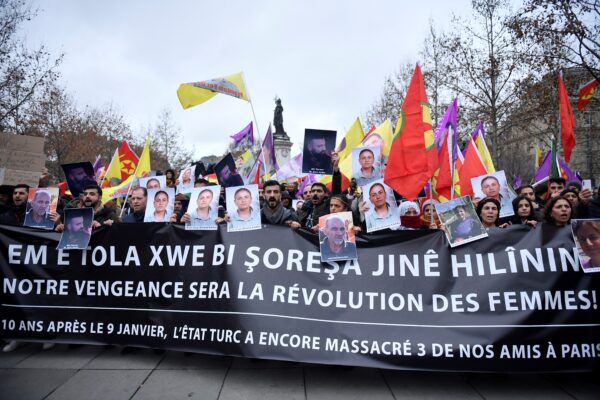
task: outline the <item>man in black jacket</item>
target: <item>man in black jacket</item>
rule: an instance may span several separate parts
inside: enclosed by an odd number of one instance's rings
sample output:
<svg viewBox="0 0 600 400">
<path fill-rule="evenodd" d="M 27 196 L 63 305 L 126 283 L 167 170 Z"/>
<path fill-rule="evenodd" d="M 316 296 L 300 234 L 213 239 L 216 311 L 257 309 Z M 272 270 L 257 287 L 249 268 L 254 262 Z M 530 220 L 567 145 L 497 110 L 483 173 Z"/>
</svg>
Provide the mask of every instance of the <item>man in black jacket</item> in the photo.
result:
<svg viewBox="0 0 600 400">
<path fill-rule="evenodd" d="M 29 190 L 29 186 L 25 184 L 19 184 L 14 187 L 12 195 L 12 204 L 4 213 L 0 214 L 0 224 L 13 225 L 23 225 L 24 220 L 26 213 L 26 208 Z"/>
<path fill-rule="evenodd" d="M 132 190 L 129 202 L 133 211 L 133 212 L 123 217 L 122 222 L 125 223 L 143 223 L 144 221 L 145 211 L 147 203 L 147 189 L 143 187 L 139 187 Z"/>
<path fill-rule="evenodd" d="M 269 180 L 263 184 L 264 192 L 265 204 L 261 210 L 261 220 L 263 224 L 282 225 L 297 229 L 301 227 L 295 212 L 293 210 L 283 207 L 281 200 L 281 188 L 279 183 L 274 180 Z"/>
</svg>

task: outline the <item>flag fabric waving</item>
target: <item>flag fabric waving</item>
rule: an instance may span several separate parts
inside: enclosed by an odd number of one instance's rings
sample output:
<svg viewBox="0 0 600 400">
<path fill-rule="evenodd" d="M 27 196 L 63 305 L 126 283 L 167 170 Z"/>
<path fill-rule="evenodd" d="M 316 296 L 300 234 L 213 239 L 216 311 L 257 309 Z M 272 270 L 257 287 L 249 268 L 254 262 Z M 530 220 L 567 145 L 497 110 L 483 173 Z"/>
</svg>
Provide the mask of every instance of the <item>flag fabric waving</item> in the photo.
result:
<svg viewBox="0 0 600 400">
<path fill-rule="evenodd" d="M 569 162 L 571 156 L 572 150 L 575 146 L 576 142 L 575 137 L 575 121 L 568 94 L 564 85 L 561 74 L 559 74 L 558 79 L 559 104 L 561 132 L 562 136 L 564 157 L 565 161 Z"/>
<path fill-rule="evenodd" d="M 266 134 L 261 148 L 262 154 L 264 158 L 264 164 L 265 176 L 270 176 L 276 172 L 279 168 L 277 163 L 272 132 L 271 126 L 270 124 Z"/>
<path fill-rule="evenodd" d="M 103 189 L 102 200 L 102 204 L 119 197 L 126 197 L 132 184 L 136 178 L 147 176 L 151 172 L 150 159 L 150 140 L 149 136 L 146 140 L 145 145 L 134 172 L 126 179 L 123 182 L 116 186 Z"/>
<path fill-rule="evenodd" d="M 355 121 L 347 132 L 339 145 L 336 150 L 339 156 L 340 161 L 344 159 L 352 154 L 352 149 L 359 146 L 364 138 L 364 133 L 362 125 L 358 116 Z"/>
<path fill-rule="evenodd" d="M 433 191 L 439 201 L 444 202 L 450 200 L 455 194 L 460 195 L 460 192 L 456 192 L 456 185 L 458 177 L 457 171 L 461 168 L 456 165 L 458 154 L 458 142 L 457 121 L 458 103 L 456 97 L 448 108 L 435 131 L 436 148 L 440 149 L 438 150 L 439 167 L 434 174 L 432 182 Z"/>
<path fill-rule="evenodd" d="M 139 159 L 138 157 L 126 141 L 123 141 L 120 146 L 115 152 L 111 161 L 106 170 L 101 186 L 106 187 L 116 186 L 125 180 L 135 172 Z"/>
<path fill-rule="evenodd" d="M 417 64 L 400 113 L 384 176 L 384 181 L 397 192 L 412 200 L 416 198 L 438 167 L 437 151 L 434 141 L 434 134 L 431 123 L 430 107 L 427 100 L 421 69 Z"/>
<path fill-rule="evenodd" d="M 186 109 L 203 103 L 211 99 L 216 95 L 220 93 L 235 97 L 243 100 L 250 101 L 244 82 L 242 73 L 240 72 L 223 77 L 202 81 L 186 83 L 180 85 L 177 91 L 178 98 L 183 108 Z"/>
<path fill-rule="evenodd" d="M 459 171 L 459 177 L 461 193 L 462 197 L 468 195 L 473 196 L 473 190 L 471 182 L 471 178 L 472 178 L 487 174 L 487 170 L 483 161 L 479 153 L 479 151 L 473 137 L 471 136 L 467 145 L 462 166 Z"/>
<path fill-rule="evenodd" d="M 578 102 L 577 106 L 580 111 L 584 109 L 593 97 L 598 86 L 598 80 L 594 79 L 587 83 L 582 87 L 580 88 Z"/>
<path fill-rule="evenodd" d="M 477 147 L 482 160 L 487 169 L 487 173 L 491 173 L 496 172 L 490 152 L 485 141 L 485 133 L 484 128 L 483 121 L 481 121 L 472 133 L 473 138 Z"/>
<path fill-rule="evenodd" d="M 235 147 L 251 147 L 254 143 L 253 127 L 253 123 L 251 122 L 239 132 L 234 135 L 229 136 L 234 140 Z"/>
</svg>

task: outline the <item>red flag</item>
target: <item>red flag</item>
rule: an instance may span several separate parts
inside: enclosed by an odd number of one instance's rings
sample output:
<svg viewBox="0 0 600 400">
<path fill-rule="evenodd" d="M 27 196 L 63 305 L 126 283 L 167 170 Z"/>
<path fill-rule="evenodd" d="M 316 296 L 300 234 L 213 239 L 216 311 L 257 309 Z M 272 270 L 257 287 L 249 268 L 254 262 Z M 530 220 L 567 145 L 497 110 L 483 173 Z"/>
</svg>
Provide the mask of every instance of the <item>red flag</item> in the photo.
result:
<svg viewBox="0 0 600 400">
<path fill-rule="evenodd" d="M 438 167 L 437 151 L 434 141 L 434 134 L 431 123 L 430 107 L 427 101 L 423 79 L 419 65 L 417 64 L 400 113 L 384 177 L 384 182 L 408 199 L 415 199 Z"/>
<path fill-rule="evenodd" d="M 459 176 L 461 192 L 462 197 L 468 195 L 473 197 L 473 191 L 471 182 L 471 178 L 481 176 L 487 174 L 487 170 L 483 162 L 472 136 L 468 142 L 462 166 L 459 171 Z"/>
<path fill-rule="evenodd" d="M 560 119 L 563 144 L 564 158 L 568 163 L 570 160 L 572 150 L 575 146 L 576 142 L 575 137 L 575 121 L 568 94 L 565 87 L 560 73 L 558 77 L 559 101 Z"/>
<path fill-rule="evenodd" d="M 126 141 L 123 141 L 119 149 L 119 159 L 121 166 L 121 176 L 122 180 L 124 180 L 134 173 L 139 160 L 138 156 L 134 152 Z"/>
<path fill-rule="evenodd" d="M 579 91 L 579 97 L 577 106 L 579 111 L 580 110 L 584 109 L 594 96 L 596 89 L 598 85 L 598 80 L 594 79 L 583 86 Z"/>
</svg>

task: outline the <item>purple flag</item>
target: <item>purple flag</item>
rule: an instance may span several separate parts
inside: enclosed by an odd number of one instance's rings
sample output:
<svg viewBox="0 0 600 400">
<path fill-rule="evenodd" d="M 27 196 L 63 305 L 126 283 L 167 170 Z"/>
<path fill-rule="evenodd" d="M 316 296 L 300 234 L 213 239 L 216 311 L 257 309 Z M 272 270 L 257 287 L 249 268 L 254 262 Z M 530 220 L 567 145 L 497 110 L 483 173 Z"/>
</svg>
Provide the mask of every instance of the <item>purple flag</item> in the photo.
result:
<svg viewBox="0 0 600 400">
<path fill-rule="evenodd" d="M 277 179 L 281 181 L 281 180 L 285 180 L 291 177 L 295 177 L 298 178 L 306 174 L 301 173 L 302 168 L 302 153 L 300 153 L 290 159 L 287 163 L 280 167 L 277 171 Z"/>
<path fill-rule="evenodd" d="M 578 175 L 570 169 L 567 163 L 563 159 L 559 158 L 559 164 L 561 171 L 561 175 L 563 176 L 567 175 L 566 176 L 567 183 L 573 181 L 579 182 L 581 183 L 582 181 Z"/>
<path fill-rule="evenodd" d="M 272 173 L 276 172 L 279 168 L 277 163 L 271 126 L 269 125 L 267 132 L 263 141 L 262 147 L 262 152 L 264 157 L 265 169 L 265 173 Z"/>
<path fill-rule="evenodd" d="M 248 125 L 235 135 L 229 136 L 233 139 L 236 146 L 241 144 L 245 146 L 249 146 L 254 144 L 253 129 L 253 124 L 251 121 Z"/>
<path fill-rule="evenodd" d="M 535 182 L 539 182 L 549 177 L 550 176 L 551 168 L 551 151 L 548 151 L 543 159 L 543 160 L 535 174 L 534 179 Z"/>
<path fill-rule="evenodd" d="M 458 102 L 456 97 L 446 111 L 443 117 L 435 130 L 435 143 L 439 153 L 449 130 L 450 128 L 453 134 L 452 141 L 454 145 L 448 144 L 452 150 L 452 161 L 455 161 L 457 157 L 457 147 L 456 145 L 458 137 L 457 126 L 457 122 Z"/>
<path fill-rule="evenodd" d="M 312 174 L 308 174 L 304 180 L 299 187 L 297 194 L 298 199 L 299 198 L 301 197 L 306 186 L 311 185 L 314 183 L 318 182 L 316 175 Z"/>
<path fill-rule="evenodd" d="M 522 184 L 522 179 L 520 175 L 516 175 L 515 177 L 514 175 L 512 186 L 514 188 L 519 188 Z"/>
<path fill-rule="evenodd" d="M 95 175 L 97 173 L 101 166 L 101 155 L 97 155 L 97 157 L 93 165 L 93 170 Z"/>
</svg>

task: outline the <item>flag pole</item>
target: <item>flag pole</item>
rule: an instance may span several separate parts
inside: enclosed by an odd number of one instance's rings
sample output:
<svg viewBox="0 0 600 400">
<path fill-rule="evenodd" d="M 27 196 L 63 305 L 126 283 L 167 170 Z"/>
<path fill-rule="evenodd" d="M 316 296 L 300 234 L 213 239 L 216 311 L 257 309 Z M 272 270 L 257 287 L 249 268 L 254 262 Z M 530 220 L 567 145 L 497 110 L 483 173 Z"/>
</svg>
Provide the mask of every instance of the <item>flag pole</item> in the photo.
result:
<svg viewBox="0 0 600 400">
<path fill-rule="evenodd" d="M 263 142 L 262 141 L 258 122 L 256 117 L 255 112 L 253 105 L 252 98 L 249 92 L 245 77 L 243 70 L 241 73 L 246 90 L 249 104 L 250 104 L 252 113 L 253 115 L 254 122 L 256 126 L 256 130 L 258 135 L 259 143 Z"/>
</svg>

